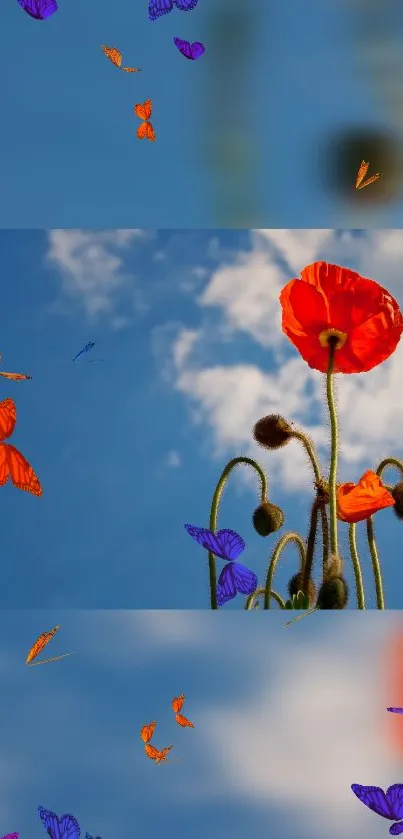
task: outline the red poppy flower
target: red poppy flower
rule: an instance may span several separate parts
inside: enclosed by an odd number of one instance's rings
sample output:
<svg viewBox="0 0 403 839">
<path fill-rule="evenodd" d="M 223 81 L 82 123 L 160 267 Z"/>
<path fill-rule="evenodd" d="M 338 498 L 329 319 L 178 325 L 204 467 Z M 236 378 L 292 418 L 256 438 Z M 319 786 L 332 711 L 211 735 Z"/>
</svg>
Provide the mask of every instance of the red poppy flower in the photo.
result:
<svg viewBox="0 0 403 839">
<path fill-rule="evenodd" d="M 365 520 L 375 513 L 384 508 L 394 505 L 394 500 L 391 494 L 384 486 L 380 478 L 372 470 L 367 470 L 360 479 L 357 485 L 353 483 L 348 483 L 340 485 L 337 489 L 337 516 L 339 520 L 350 523 L 354 523 Z"/>
<path fill-rule="evenodd" d="M 311 368 L 326 372 L 329 358 L 328 338 L 335 336 L 339 339 L 335 354 L 334 372 L 357 373 L 369 371 L 387 359 L 395 350 L 403 330 L 403 318 L 397 302 L 388 291 L 372 280 L 364 278 L 350 269 L 323 262 L 315 262 L 302 270 L 300 279 L 292 279 L 280 293 L 280 302 L 283 310 L 282 329 Z"/>
</svg>

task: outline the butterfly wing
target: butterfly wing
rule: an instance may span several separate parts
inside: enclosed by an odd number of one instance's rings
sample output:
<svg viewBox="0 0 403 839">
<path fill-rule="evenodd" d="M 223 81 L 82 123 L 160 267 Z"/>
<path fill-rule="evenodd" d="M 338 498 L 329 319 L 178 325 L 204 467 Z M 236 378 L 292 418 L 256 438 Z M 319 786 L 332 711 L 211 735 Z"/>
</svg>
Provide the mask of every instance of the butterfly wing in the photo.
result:
<svg viewBox="0 0 403 839">
<path fill-rule="evenodd" d="M 189 534 L 203 547 L 222 559 L 234 559 L 245 549 L 245 542 L 235 531 L 224 529 L 219 531 L 215 534 L 209 529 L 197 527 L 189 524 L 184 524 L 185 528 Z"/>
<path fill-rule="evenodd" d="M 140 731 L 140 735 L 143 742 L 148 743 L 151 739 L 153 735 L 156 725 L 156 721 L 154 721 L 148 725 L 143 725 Z"/>
<path fill-rule="evenodd" d="M 148 10 L 149 14 L 149 18 L 152 22 L 156 20 L 163 15 L 167 14 L 172 11 L 173 7 L 173 0 L 150 0 Z"/>
<path fill-rule="evenodd" d="M 0 838 L 3 839 L 19 839 L 19 833 L 14 833 L 12 834 L 8 834 Z"/>
<path fill-rule="evenodd" d="M 357 175 L 356 182 L 356 188 L 358 189 L 364 178 L 367 172 L 369 167 L 369 163 L 362 161 L 359 168 Z"/>
<path fill-rule="evenodd" d="M 200 42 L 193 42 L 191 45 L 191 57 L 194 61 L 203 55 L 205 51 L 205 49 L 204 45 Z"/>
<path fill-rule="evenodd" d="M 154 760 L 158 757 L 159 753 L 159 752 L 155 747 L 148 743 L 144 746 L 144 750 L 146 754 L 149 758 Z"/>
<path fill-rule="evenodd" d="M 59 818 L 58 818 L 56 814 L 40 806 L 38 809 L 39 815 L 48 834 L 51 839 L 79 839 L 81 830 L 77 821 L 72 815 L 66 814 Z"/>
<path fill-rule="evenodd" d="M 258 583 L 256 574 L 243 565 L 237 562 L 232 562 L 232 569 L 233 577 L 237 591 L 242 594 L 252 594 L 257 589 Z"/>
<path fill-rule="evenodd" d="M 176 37 L 173 38 L 176 47 L 181 53 L 183 55 L 188 59 L 192 59 L 191 50 L 191 46 L 190 42 Z"/>
<path fill-rule="evenodd" d="M 74 362 L 82 355 L 92 350 L 95 345 L 95 342 L 90 341 L 82 348 L 73 359 L 73 363 Z"/>
<path fill-rule="evenodd" d="M 397 707 L 389 707 L 388 706 L 387 711 L 394 713 L 403 714 L 403 708 Z"/>
<path fill-rule="evenodd" d="M 393 820 L 396 818 L 393 813 L 389 802 L 384 791 L 380 788 L 375 786 L 365 786 L 357 784 L 352 784 L 351 788 L 353 792 L 362 803 L 374 812 L 388 819 Z"/>
<path fill-rule="evenodd" d="M 59 9 L 56 0 L 18 0 L 19 5 L 23 8 L 26 13 L 35 19 L 43 20 L 49 17 Z"/>
<path fill-rule="evenodd" d="M 147 121 L 150 119 L 152 112 L 152 99 L 148 99 L 143 103 L 139 103 L 135 104 L 134 109 L 136 115 L 142 120 Z"/>
<path fill-rule="evenodd" d="M 389 833 L 392 835 L 400 835 L 403 831 L 403 822 L 399 822 L 392 825 L 389 829 Z"/>
<path fill-rule="evenodd" d="M 403 819 L 403 783 L 397 783 L 390 786 L 386 791 L 386 798 L 390 807 L 394 819 Z"/>
<path fill-rule="evenodd" d="M 197 6 L 198 0 L 173 0 L 175 6 L 180 10 L 186 11 L 190 11 L 192 10 Z"/>
<path fill-rule="evenodd" d="M 221 572 L 217 584 L 217 601 L 219 606 L 221 606 L 236 596 L 236 588 L 232 568 L 232 563 L 228 563 Z"/>
<path fill-rule="evenodd" d="M 12 373 L 4 372 L 0 372 L 0 376 L 14 381 L 25 380 L 31 380 L 32 378 L 31 376 L 24 374 Z"/>
<path fill-rule="evenodd" d="M 158 764 L 161 762 L 166 762 L 167 760 L 167 756 L 170 751 L 173 747 L 172 745 L 167 747 L 166 747 L 159 752 L 158 751 L 158 756 L 156 759 L 156 764 Z"/>
<path fill-rule="evenodd" d="M 122 56 L 120 52 L 117 48 L 111 48 L 102 44 L 101 48 L 104 53 L 107 57 L 115 66 L 120 67 L 122 62 Z"/>
<path fill-rule="evenodd" d="M 3 440 L 11 436 L 14 430 L 16 421 L 16 407 L 14 401 L 8 397 L 7 399 L 0 402 L 0 439 Z"/>
<path fill-rule="evenodd" d="M 174 698 L 171 703 L 174 713 L 178 713 L 181 709 L 183 706 L 185 698 L 184 694 Z"/>
<path fill-rule="evenodd" d="M 177 723 L 182 727 L 189 727 L 193 728 L 195 727 L 193 723 L 181 714 L 177 713 L 175 717 Z"/>
<path fill-rule="evenodd" d="M 44 632 L 39 636 L 30 650 L 27 657 L 26 662 L 28 664 L 36 658 L 43 649 L 49 642 L 59 627 L 59 625 L 50 632 Z"/>
<path fill-rule="evenodd" d="M 147 139 L 153 142 L 155 141 L 155 133 L 152 124 L 149 122 L 145 121 L 141 123 L 136 132 L 139 139 Z"/>
<path fill-rule="evenodd" d="M 121 66 L 121 70 L 124 71 L 128 72 L 133 73 L 141 71 L 141 68 L 122 67 Z"/>
<path fill-rule="evenodd" d="M 37 476 L 33 469 L 23 455 L 12 445 L 0 443 L 0 486 L 4 485 L 8 480 L 10 476 L 15 487 L 33 494 L 37 496 L 41 496 L 43 492 L 41 485 Z"/>
</svg>

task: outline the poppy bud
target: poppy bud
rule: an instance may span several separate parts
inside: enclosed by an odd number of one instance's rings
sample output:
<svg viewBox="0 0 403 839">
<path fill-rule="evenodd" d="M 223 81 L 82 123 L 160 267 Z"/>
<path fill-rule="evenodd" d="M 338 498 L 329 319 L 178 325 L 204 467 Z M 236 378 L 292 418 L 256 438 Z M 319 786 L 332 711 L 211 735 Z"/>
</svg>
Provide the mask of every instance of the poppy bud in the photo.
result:
<svg viewBox="0 0 403 839">
<path fill-rule="evenodd" d="M 403 519 L 403 482 L 399 482 L 393 489 L 391 493 L 393 498 L 395 502 L 394 509 L 395 514 L 399 519 Z"/>
<path fill-rule="evenodd" d="M 302 590 L 302 580 L 303 574 L 300 570 L 291 578 L 288 584 L 288 591 L 291 598 L 298 593 L 298 591 Z M 315 604 L 316 598 L 316 588 L 314 582 L 310 577 L 308 584 L 309 608 Z"/>
<path fill-rule="evenodd" d="M 277 449 L 287 444 L 294 434 L 291 426 L 284 418 L 279 415 L 269 415 L 260 419 L 255 425 L 253 431 L 253 435 L 256 442 L 268 449 Z"/>
<path fill-rule="evenodd" d="M 254 528 L 259 535 L 265 537 L 278 530 L 281 528 L 284 522 L 284 514 L 280 507 L 269 502 L 264 502 L 254 511 L 252 519 Z"/>
<path fill-rule="evenodd" d="M 347 605 L 348 599 L 348 587 L 346 582 L 342 576 L 332 578 L 323 583 L 320 589 L 316 606 L 319 609 L 343 609 Z"/>
</svg>

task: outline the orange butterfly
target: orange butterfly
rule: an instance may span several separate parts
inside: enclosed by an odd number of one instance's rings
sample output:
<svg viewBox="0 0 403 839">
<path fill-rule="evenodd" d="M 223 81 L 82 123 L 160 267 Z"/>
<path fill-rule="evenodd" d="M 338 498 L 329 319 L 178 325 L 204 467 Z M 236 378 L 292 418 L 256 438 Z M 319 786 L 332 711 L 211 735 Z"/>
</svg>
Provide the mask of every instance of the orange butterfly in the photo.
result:
<svg viewBox="0 0 403 839">
<path fill-rule="evenodd" d="M 166 747 L 160 751 L 159 751 L 150 744 L 146 744 L 144 748 L 146 754 L 153 760 L 155 760 L 156 765 L 162 762 L 167 762 L 167 756 L 170 751 L 173 747 L 173 745 Z"/>
<path fill-rule="evenodd" d="M 30 492 L 37 496 L 42 495 L 42 489 L 39 480 L 31 466 L 21 453 L 12 445 L 1 442 L 11 436 L 14 430 L 16 421 L 16 407 L 14 401 L 10 398 L 0 402 L 0 486 L 5 485 L 10 477 L 17 488 Z"/>
<path fill-rule="evenodd" d="M 180 726 L 185 727 L 195 727 L 193 723 L 185 717 L 178 712 L 181 710 L 185 700 L 185 695 L 183 694 L 178 697 L 175 697 L 172 701 L 172 708 L 175 714 L 176 721 Z"/>
<path fill-rule="evenodd" d="M 69 653 L 59 656 L 38 661 L 31 665 L 31 663 L 39 654 L 42 650 L 49 642 L 58 630 L 61 625 L 57 625 L 49 632 L 42 633 L 37 639 L 27 655 L 26 664 L 33 666 L 61 659 L 62 658 L 73 654 L 75 653 Z"/>
<path fill-rule="evenodd" d="M 101 44 L 101 49 L 113 64 L 122 70 L 128 72 L 138 72 L 142 68 L 123 67 L 121 66 L 122 62 L 122 55 L 118 49 L 109 47 Z"/>
<path fill-rule="evenodd" d="M 137 129 L 137 135 L 139 139 L 146 138 L 153 142 L 155 141 L 155 133 L 152 125 L 149 121 L 152 113 L 152 100 L 148 98 L 144 103 L 134 105 L 134 113 L 143 121 Z"/>
<path fill-rule="evenodd" d="M 366 181 L 362 182 L 367 173 L 369 167 L 369 163 L 362 161 L 359 168 L 356 181 L 356 189 L 362 189 L 365 187 L 378 180 L 380 176 L 380 173 L 370 177 Z"/>
<path fill-rule="evenodd" d="M 156 725 L 156 721 L 154 721 L 147 725 L 142 726 L 140 733 L 141 739 L 146 743 L 148 743 L 151 739 L 153 735 Z"/>
<path fill-rule="evenodd" d="M 0 372 L 0 376 L 9 379 L 16 381 L 23 380 L 30 380 L 32 377 L 28 375 L 24 374 L 12 373 L 4 372 Z M 1 351 L 0 354 L 0 361 L 2 357 Z"/>
</svg>

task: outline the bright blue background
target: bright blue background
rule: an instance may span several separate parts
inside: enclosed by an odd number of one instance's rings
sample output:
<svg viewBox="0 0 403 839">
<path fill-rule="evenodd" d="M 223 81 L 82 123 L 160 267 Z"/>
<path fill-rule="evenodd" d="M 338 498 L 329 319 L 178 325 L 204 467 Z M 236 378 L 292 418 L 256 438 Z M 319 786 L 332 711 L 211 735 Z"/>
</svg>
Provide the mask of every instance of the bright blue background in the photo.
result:
<svg viewBox="0 0 403 839">
<path fill-rule="evenodd" d="M 152 24 L 148 19 L 148 0 L 85 0 L 60 0 L 59 12 L 42 23 L 26 15 L 15 0 L 3 0 L 0 13 L 2 44 L 0 58 L 2 131 L 0 135 L 1 187 L 0 225 L 4 227 L 115 226 L 171 227 L 328 226 L 399 226 L 403 217 L 402 201 L 372 212 L 337 205 L 319 175 L 318 160 L 329 136 L 351 125 L 387 126 L 395 116 L 373 88 L 374 62 L 357 63 L 354 30 L 358 14 L 349 3 L 291 0 L 278 4 L 233 0 L 201 0 L 193 13 L 175 11 Z M 137 140 L 133 105 L 149 97 L 154 101 L 153 122 L 157 137 L 155 144 Z M 207 51 L 199 61 L 189 62 L 173 47 L 173 36 L 205 41 Z M 386 28 L 386 51 L 399 50 L 399 14 L 387 16 L 387 1 L 380 12 Z M 142 73 L 126 74 L 111 65 L 99 49 L 103 43 L 120 48 L 124 64 L 142 67 Z M 389 79 L 398 78 L 402 68 L 393 65 Z"/>
<path fill-rule="evenodd" d="M 202 405 L 189 391 L 181 393 L 171 360 L 173 340 L 179 330 L 205 328 L 205 337 L 188 369 L 197 382 L 203 369 L 247 363 L 275 377 L 282 373 L 272 352 L 238 329 L 229 333 L 219 309 L 203 310 L 197 301 L 213 275 L 253 253 L 249 232 L 157 232 L 136 236 L 125 248 L 101 243 L 102 234 L 59 231 L 59 262 L 49 260 L 51 241 L 45 232 L 0 232 L 4 295 L 0 309 L 1 370 L 31 374 L 32 382 L 0 381 L 1 398 L 15 398 L 18 424 L 10 441 L 29 459 L 44 488 L 40 499 L 15 489 L 10 482 L 0 489 L 0 554 L 2 561 L 0 608 L 209 608 L 207 554 L 185 533 L 184 522 L 207 527 L 213 491 L 226 462 L 246 450 L 237 440 L 218 450 L 206 412 L 195 416 Z M 273 547 L 286 529 L 296 529 L 305 539 L 311 493 L 310 472 L 303 462 L 306 487 L 290 490 L 274 479 L 270 453 L 255 452 L 268 474 L 270 498 L 286 512 L 285 528 L 265 541 L 254 532 L 250 520 L 258 501 L 256 481 L 246 487 L 241 469 L 228 482 L 220 509 L 219 526 L 236 529 L 245 539 L 247 548 L 241 560 L 254 569 L 262 583 Z M 399 558 L 402 526 L 389 509 L 378 513 L 375 522 L 388 608 L 400 608 L 403 574 Z M 378 251 L 362 231 L 347 244 L 343 232 L 337 230 L 331 247 L 323 248 L 322 257 L 360 268 L 351 254 L 357 241 L 370 262 Z M 261 307 L 267 314 L 267 335 L 278 332 L 285 361 L 299 357 L 278 326 L 279 303 L 262 296 Z M 356 480 L 366 469 L 378 466 L 369 442 L 359 463 L 340 462 L 340 480 Z M 368 593 L 367 607 L 376 606 L 364 525 L 358 525 L 358 541 Z M 289 547 L 276 572 L 275 587 L 282 595 L 296 567 L 296 553 Z M 402 456 L 401 446 L 388 442 L 388 426 L 396 415 L 379 427 L 382 456 Z M 91 356 L 104 362 L 72 365 L 71 358 L 90 340 L 97 341 Z M 317 406 L 324 403 L 320 393 L 317 404 L 309 398 L 302 426 L 322 422 Z M 96 316 L 88 312 L 103 292 L 112 307 Z M 296 274 L 278 254 L 270 263 L 284 270 L 284 283 Z M 371 275 L 393 291 L 391 267 Z M 82 251 L 67 251 L 68 236 L 85 236 Z M 229 418 L 243 411 L 243 402 L 223 406 Z M 392 398 L 398 384 L 392 382 L 381 395 L 382 402 Z M 341 394 L 357 377 L 344 377 L 336 382 Z M 81 266 L 81 287 L 65 266 Z M 355 608 L 352 570 L 348 561 L 346 574 L 352 589 L 350 607 Z M 106 261 L 114 256 L 122 260 L 120 274 Z M 347 559 L 347 528 L 342 524 L 342 551 Z M 224 608 L 239 609 L 244 602 L 240 597 Z M 258 280 L 251 269 L 246 272 L 252 287 Z M 251 415 L 246 424 L 250 429 L 260 416 Z M 128 325 L 117 328 L 120 317 L 128 317 Z M 391 470 L 385 481 L 393 483 L 397 476 Z M 375 399 L 377 390 L 370 388 L 368 399 Z M 394 357 L 397 369 L 401 343 Z M 180 465 L 171 465 L 173 451 Z M 397 255 L 396 272 L 399 276 L 401 262 Z M 122 287 L 113 288 L 121 274 Z M 345 434 L 341 420 L 342 453 Z M 263 409 L 270 412 L 270 398 Z M 234 284 L 234 301 L 239 292 Z"/>
<path fill-rule="evenodd" d="M 224 615 L 189 613 L 88 613 L 59 611 L 0 613 L 1 721 L 1 770 L 0 835 L 19 830 L 21 839 L 44 839 L 45 832 L 37 813 L 38 804 L 59 814 L 72 813 L 80 823 L 82 839 L 86 831 L 106 839 L 169 835 L 240 839 L 247 833 L 292 839 L 336 839 L 341 835 L 363 835 L 373 839 L 389 826 L 357 802 L 350 790 L 351 782 L 386 785 L 399 780 L 399 768 L 381 738 L 383 723 L 399 725 L 401 718 L 390 720 L 384 708 L 398 699 L 380 670 L 381 657 L 392 632 L 401 631 L 401 620 L 390 614 L 317 614 L 284 631 L 282 614 Z M 25 667 L 25 657 L 37 636 L 57 623 L 61 626 L 46 650 L 46 656 L 76 650 L 75 656 L 34 668 Z M 145 755 L 139 734 L 142 724 L 157 720 L 153 741 L 158 748 L 173 744 L 169 762 L 156 766 Z M 184 713 L 196 724 L 194 730 L 178 728 L 171 709 L 172 697 L 185 693 Z"/>
</svg>

